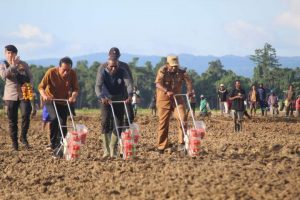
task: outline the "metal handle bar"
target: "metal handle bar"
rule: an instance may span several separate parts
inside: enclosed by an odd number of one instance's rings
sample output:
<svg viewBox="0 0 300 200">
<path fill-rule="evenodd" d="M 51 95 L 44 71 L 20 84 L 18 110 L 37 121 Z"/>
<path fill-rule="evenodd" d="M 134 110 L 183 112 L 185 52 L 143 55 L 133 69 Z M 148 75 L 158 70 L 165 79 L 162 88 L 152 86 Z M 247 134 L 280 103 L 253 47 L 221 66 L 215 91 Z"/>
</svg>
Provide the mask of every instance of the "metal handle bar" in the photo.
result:
<svg viewBox="0 0 300 200">
<path fill-rule="evenodd" d="M 122 145 L 122 140 L 120 138 L 119 130 L 117 129 L 122 128 L 126 128 L 126 127 L 130 128 L 130 121 L 128 112 L 126 104 L 126 101 L 111 101 L 110 104 L 112 111 L 114 121 L 115 125 L 116 133 L 117 131 L 117 136 L 119 143 L 122 149 L 123 143 Z M 115 113 L 114 111 L 113 104 L 117 104 L 118 103 L 123 103 L 124 105 L 127 117 L 129 126 L 118 126 L 116 119 Z"/>
<path fill-rule="evenodd" d="M 53 99 L 53 101 L 52 99 L 53 103 L 56 114 L 58 121 L 61 134 L 62 138 L 63 139 L 64 139 L 64 135 L 63 132 L 62 127 L 71 127 L 69 126 L 62 126 L 60 120 L 60 119 L 57 108 L 56 103 L 56 102 L 61 101 L 66 102 L 67 104 L 71 119 L 72 123 L 72 127 L 75 132 L 76 130 L 75 125 L 72 112 L 70 106 L 69 101 L 66 99 Z"/>
<path fill-rule="evenodd" d="M 181 116 L 179 111 L 178 104 L 176 97 L 179 96 L 185 96 L 187 100 L 187 103 L 189 107 L 190 111 L 189 114 L 190 112 L 192 119 L 194 128 L 196 128 L 195 120 L 194 115 L 192 111 L 188 96 L 187 94 L 174 94 L 173 97 L 175 102 L 177 113 L 178 111 L 179 120 L 181 124 L 181 127 L 185 135 L 187 134 L 185 129 L 184 127 L 183 120 Z"/>
</svg>

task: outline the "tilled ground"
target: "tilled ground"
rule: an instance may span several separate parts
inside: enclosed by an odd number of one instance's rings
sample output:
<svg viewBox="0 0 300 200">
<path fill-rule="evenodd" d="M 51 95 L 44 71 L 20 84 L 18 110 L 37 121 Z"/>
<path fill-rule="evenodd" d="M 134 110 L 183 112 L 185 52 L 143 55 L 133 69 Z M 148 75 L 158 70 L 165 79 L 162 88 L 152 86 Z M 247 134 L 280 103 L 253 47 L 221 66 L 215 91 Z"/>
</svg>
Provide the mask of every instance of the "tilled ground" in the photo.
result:
<svg viewBox="0 0 300 200">
<path fill-rule="evenodd" d="M 48 142 L 47 133 L 43 132 L 41 123 L 39 119 L 33 119 L 29 133 L 29 141 L 33 148 L 27 152 L 21 145 L 21 149 L 18 153 L 11 152 L 11 144 L 7 129 L 7 120 L 4 116 L 0 117 L 1 132 L 0 141 L 0 199 L 299 199 L 300 195 L 300 120 L 294 119 L 257 117 L 251 120 L 245 120 L 243 133 L 233 133 L 232 121 L 228 118 L 213 116 L 209 119 L 205 119 L 207 127 L 207 133 L 202 145 L 202 151 L 200 157 L 192 158 L 181 155 L 175 151 L 177 144 L 177 127 L 172 119 L 170 130 L 170 147 L 163 156 L 155 153 L 157 118 L 144 114 L 138 117 L 137 122 L 140 126 L 142 136 L 138 151 L 138 158 L 134 160 L 124 161 L 120 159 L 114 160 L 102 160 L 102 154 L 101 141 L 99 140 L 100 130 L 99 116 L 78 116 L 75 122 L 85 124 L 90 129 L 87 142 L 82 151 L 80 159 L 73 161 L 66 161 L 62 159 L 53 159 L 50 154 L 45 148 Z"/>
</svg>

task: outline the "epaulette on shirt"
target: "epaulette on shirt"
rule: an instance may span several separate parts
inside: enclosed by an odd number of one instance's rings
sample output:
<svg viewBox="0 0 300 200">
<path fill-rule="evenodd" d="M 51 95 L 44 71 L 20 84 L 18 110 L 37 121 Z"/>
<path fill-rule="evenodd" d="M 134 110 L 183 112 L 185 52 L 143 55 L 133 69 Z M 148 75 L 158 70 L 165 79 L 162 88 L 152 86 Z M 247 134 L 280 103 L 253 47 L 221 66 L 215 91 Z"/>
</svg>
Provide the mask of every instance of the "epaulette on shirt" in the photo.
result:
<svg viewBox="0 0 300 200">
<path fill-rule="evenodd" d="M 163 66 L 160 70 L 161 73 L 164 74 L 167 72 L 167 66 Z"/>
<path fill-rule="evenodd" d="M 178 68 L 178 71 L 184 73 L 186 72 L 187 68 L 185 67 L 186 68 L 181 69 L 183 68 Z"/>
<path fill-rule="evenodd" d="M 178 68 L 177 74 L 178 73 L 186 73 L 187 68 L 185 67 L 186 68 L 181 69 L 183 68 Z M 167 66 L 163 66 L 161 72 L 161 73 L 165 74 L 167 72 L 168 68 Z"/>
</svg>

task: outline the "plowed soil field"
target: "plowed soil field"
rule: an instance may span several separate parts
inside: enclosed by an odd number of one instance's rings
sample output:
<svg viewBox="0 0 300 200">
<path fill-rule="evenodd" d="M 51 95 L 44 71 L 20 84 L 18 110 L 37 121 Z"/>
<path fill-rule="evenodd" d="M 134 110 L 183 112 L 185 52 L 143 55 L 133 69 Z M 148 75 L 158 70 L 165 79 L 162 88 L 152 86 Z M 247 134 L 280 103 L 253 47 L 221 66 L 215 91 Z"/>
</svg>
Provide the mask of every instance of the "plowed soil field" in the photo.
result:
<svg viewBox="0 0 300 200">
<path fill-rule="evenodd" d="M 2 115 L 0 121 L 0 199 L 98 199 L 237 199 L 300 199 L 300 120 L 295 118 L 287 119 L 282 117 L 270 118 L 256 117 L 250 120 L 245 120 L 243 132 L 234 134 L 232 119 L 216 115 L 204 120 L 207 126 L 207 132 L 205 138 L 202 142 L 202 150 L 200 156 L 193 158 L 184 156 L 177 152 L 177 132 L 176 121 L 172 118 L 169 136 L 170 140 L 170 146 L 162 156 L 155 151 L 158 118 L 146 113 L 138 116 L 136 120 L 141 129 L 141 139 L 138 150 L 138 159 L 125 161 L 121 159 L 107 160 L 102 159 L 103 152 L 100 137 L 100 112 L 92 115 L 80 115 L 75 118 L 76 122 L 84 124 L 89 128 L 87 143 L 82 149 L 80 159 L 72 161 L 67 161 L 63 159 L 54 159 L 46 149 L 48 142 L 48 133 L 43 131 L 39 115 L 32 120 L 28 138 L 32 148 L 26 151 L 21 144 L 19 152 L 12 152 L 6 116 Z"/>
</svg>

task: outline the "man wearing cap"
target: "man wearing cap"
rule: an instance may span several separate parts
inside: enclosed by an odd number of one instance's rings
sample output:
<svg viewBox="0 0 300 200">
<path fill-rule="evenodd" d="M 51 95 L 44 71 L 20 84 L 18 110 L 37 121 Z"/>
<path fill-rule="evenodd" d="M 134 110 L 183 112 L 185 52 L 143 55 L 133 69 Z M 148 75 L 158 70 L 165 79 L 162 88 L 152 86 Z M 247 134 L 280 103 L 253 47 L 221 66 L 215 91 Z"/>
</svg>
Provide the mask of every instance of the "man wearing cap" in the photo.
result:
<svg viewBox="0 0 300 200">
<path fill-rule="evenodd" d="M 228 92 L 226 88 L 225 90 L 224 84 L 220 84 L 220 87 L 218 91 L 219 105 L 220 105 L 221 115 L 228 114 L 228 109 L 227 98 Z"/>
<path fill-rule="evenodd" d="M 27 135 L 30 124 L 30 116 L 32 109 L 31 105 L 30 100 L 26 100 L 23 96 L 22 89 L 22 85 L 25 83 L 29 83 L 33 84 L 33 77 L 28 65 L 26 62 L 19 60 L 21 59 L 17 56 L 18 50 L 14 45 L 6 45 L 5 48 L 5 54 L 6 60 L 0 64 L 0 74 L 5 83 L 3 100 L 4 100 L 7 107 L 7 115 L 9 124 L 10 136 L 12 140 L 12 144 L 13 150 L 18 151 L 19 147 L 18 142 L 18 108 L 20 107 L 21 112 L 22 116 L 21 137 L 21 141 L 25 146 L 26 150 L 30 147 L 27 139 Z M 35 110 L 35 107 L 32 108 Z"/>
<path fill-rule="evenodd" d="M 173 112 L 178 121 L 178 144 L 178 150 L 183 150 L 184 148 L 183 131 L 179 120 L 179 116 L 177 110 L 173 111 L 178 108 L 181 118 L 185 123 L 187 119 L 185 108 L 184 99 L 180 96 L 176 97 L 178 104 L 177 108 L 174 101 L 174 94 L 181 94 L 182 92 L 183 81 L 185 81 L 187 87 L 187 91 L 190 96 L 193 95 L 192 83 L 186 71 L 179 68 L 178 56 L 167 56 L 167 63 L 158 70 L 155 82 L 156 83 L 157 105 L 159 119 L 158 132 L 158 150 L 161 155 L 168 145 L 169 120 Z"/>
<path fill-rule="evenodd" d="M 99 67 L 98 69 L 95 87 L 95 91 L 98 99 L 101 104 L 101 114 L 102 140 L 104 152 L 103 157 L 105 158 L 109 156 L 112 157 L 116 157 L 117 154 L 116 149 L 118 138 L 110 104 L 112 100 L 113 101 L 126 101 L 126 103 L 130 103 L 133 95 L 133 90 L 132 83 L 130 77 L 128 73 L 125 69 L 118 66 L 118 61 L 115 59 L 109 59 L 105 68 Z M 118 126 L 123 126 L 125 109 L 124 111 L 124 105 L 120 103 L 114 103 L 113 106 L 116 119 Z M 119 133 L 121 133 L 122 129 L 118 129 Z"/>
<path fill-rule="evenodd" d="M 109 51 L 108 58 L 109 56 L 108 60 L 115 60 L 117 63 L 118 67 L 122 68 L 123 69 L 128 73 L 130 79 L 133 84 L 133 78 L 132 73 L 127 63 L 123 62 L 119 60 L 120 56 L 121 56 L 120 51 L 117 47 L 112 47 Z M 132 123 L 134 119 L 134 114 L 133 107 L 131 103 L 128 103 L 127 106 L 127 108 L 130 120 L 130 123 Z M 106 68 L 108 66 L 108 62 L 106 62 L 101 65 L 102 68 Z M 124 121 L 126 126 L 128 126 L 128 122 L 127 117 L 125 114 L 125 119 Z"/>
</svg>

